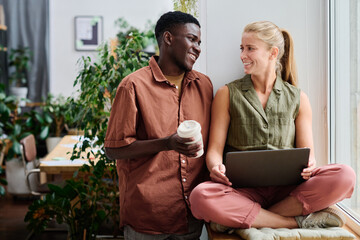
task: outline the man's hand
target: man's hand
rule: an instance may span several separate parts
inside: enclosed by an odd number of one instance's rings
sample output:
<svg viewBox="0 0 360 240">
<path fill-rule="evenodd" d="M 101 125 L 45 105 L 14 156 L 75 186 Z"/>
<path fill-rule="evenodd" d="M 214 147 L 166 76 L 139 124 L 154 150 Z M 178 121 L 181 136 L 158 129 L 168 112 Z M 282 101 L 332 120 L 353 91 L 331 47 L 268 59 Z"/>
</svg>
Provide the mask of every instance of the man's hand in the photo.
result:
<svg viewBox="0 0 360 240">
<path fill-rule="evenodd" d="M 226 170 L 225 166 L 224 164 L 220 164 L 212 167 L 210 172 L 210 176 L 212 180 L 212 181 L 224 184 L 229 186 L 233 185 L 232 184 L 226 176 L 225 174 Z"/>
<path fill-rule="evenodd" d="M 195 157 L 197 156 L 197 152 L 201 150 L 202 146 L 200 142 L 189 144 L 190 142 L 194 141 L 194 138 L 182 138 L 176 133 L 168 137 L 167 142 L 167 146 L 169 150 L 174 150 L 189 157 Z"/>
</svg>

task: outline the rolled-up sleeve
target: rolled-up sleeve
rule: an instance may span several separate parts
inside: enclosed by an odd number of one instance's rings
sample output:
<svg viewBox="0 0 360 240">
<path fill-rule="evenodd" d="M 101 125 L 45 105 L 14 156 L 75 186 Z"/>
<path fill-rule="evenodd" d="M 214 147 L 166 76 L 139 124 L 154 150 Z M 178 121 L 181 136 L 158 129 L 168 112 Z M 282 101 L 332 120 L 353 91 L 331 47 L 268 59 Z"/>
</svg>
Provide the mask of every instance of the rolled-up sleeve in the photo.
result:
<svg viewBox="0 0 360 240">
<path fill-rule="evenodd" d="M 105 147 L 114 148 L 122 147 L 130 144 L 136 140 L 136 130 L 138 115 L 138 110 L 136 104 L 136 96 L 133 85 L 129 83 L 122 82 L 118 87 L 116 95 L 111 111 L 104 145 Z"/>
</svg>

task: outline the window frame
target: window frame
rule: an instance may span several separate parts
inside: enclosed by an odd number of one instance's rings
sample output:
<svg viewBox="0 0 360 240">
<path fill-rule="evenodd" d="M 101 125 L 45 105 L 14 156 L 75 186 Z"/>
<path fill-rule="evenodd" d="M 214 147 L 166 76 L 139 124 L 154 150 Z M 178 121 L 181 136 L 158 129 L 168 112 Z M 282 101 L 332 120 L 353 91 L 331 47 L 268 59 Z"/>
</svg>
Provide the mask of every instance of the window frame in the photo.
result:
<svg viewBox="0 0 360 240">
<path fill-rule="evenodd" d="M 341 163 L 351 165 L 351 95 L 349 98 L 343 97 L 336 98 L 336 96 L 345 96 L 349 95 L 351 85 L 351 81 L 341 81 L 341 79 L 351 79 L 350 66 L 350 53 L 351 50 L 349 38 L 340 37 L 350 35 L 350 21 L 349 12 L 351 0 L 328 0 L 328 31 L 329 35 L 328 48 L 328 58 L 329 91 L 328 97 L 329 109 L 329 146 L 328 151 L 330 158 L 330 163 L 337 163 L 336 159 L 342 159 Z M 352 209 L 343 203 L 338 203 L 335 205 L 346 214 L 347 222 L 347 226 L 358 235 L 360 235 L 360 215 L 355 213 Z M 340 152 L 336 150 L 337 148 L 348 149 Z M 343 107 L 348 106 L 349 108 Z"/>
</svg>

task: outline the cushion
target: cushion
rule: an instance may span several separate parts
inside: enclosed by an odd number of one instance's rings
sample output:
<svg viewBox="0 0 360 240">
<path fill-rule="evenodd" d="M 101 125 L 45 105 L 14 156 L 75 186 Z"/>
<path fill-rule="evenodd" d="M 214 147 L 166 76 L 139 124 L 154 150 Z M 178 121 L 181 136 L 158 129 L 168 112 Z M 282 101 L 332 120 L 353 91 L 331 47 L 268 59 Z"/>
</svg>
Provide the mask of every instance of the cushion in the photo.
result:
<svg viewBox="0 0 360 240">
<path fill-rule="evenodd" d="M 243 229 L 237 229 L 235 232 L 242 238 L 248 240 L 255 240 L 259 239 L 264 240 L 299 240 L 297 239 L 306 240 L 311 240 L 326 239 L 330 240 L 334 239 L 341 240 L 351 240 L 356 239 L 354 235 L 342 228 L 336 227 L 331 228 L 324 228 L 302 229 L 298 228 L 294 229 L 281 228 L 277 229 L 267 228 L 255 229 L 257 228 Z"/>
</svg>

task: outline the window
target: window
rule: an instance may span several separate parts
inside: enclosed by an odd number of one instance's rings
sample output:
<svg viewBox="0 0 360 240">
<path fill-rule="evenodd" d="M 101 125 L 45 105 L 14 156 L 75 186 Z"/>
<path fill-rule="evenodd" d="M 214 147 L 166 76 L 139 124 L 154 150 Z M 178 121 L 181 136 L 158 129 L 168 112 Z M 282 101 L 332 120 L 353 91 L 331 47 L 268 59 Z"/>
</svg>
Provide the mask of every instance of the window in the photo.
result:
<svg viewBox="0 0 360 240">
<path fill-rule="evenodd" d="M 360 48 L 359 44 L 360 38 L 360 0 L 330 0 L 330 84 L 330 159 L 332 163 L 341 163 L 349 165 L 354 169 L 357 174 L 359 184 L 360 176 Z M 351 199 L 347 199 L 340 203 L 341 207 L 352 216 L 356 223 L 360 223 L 360 187 L 358 183 Z"/>
</svg>

